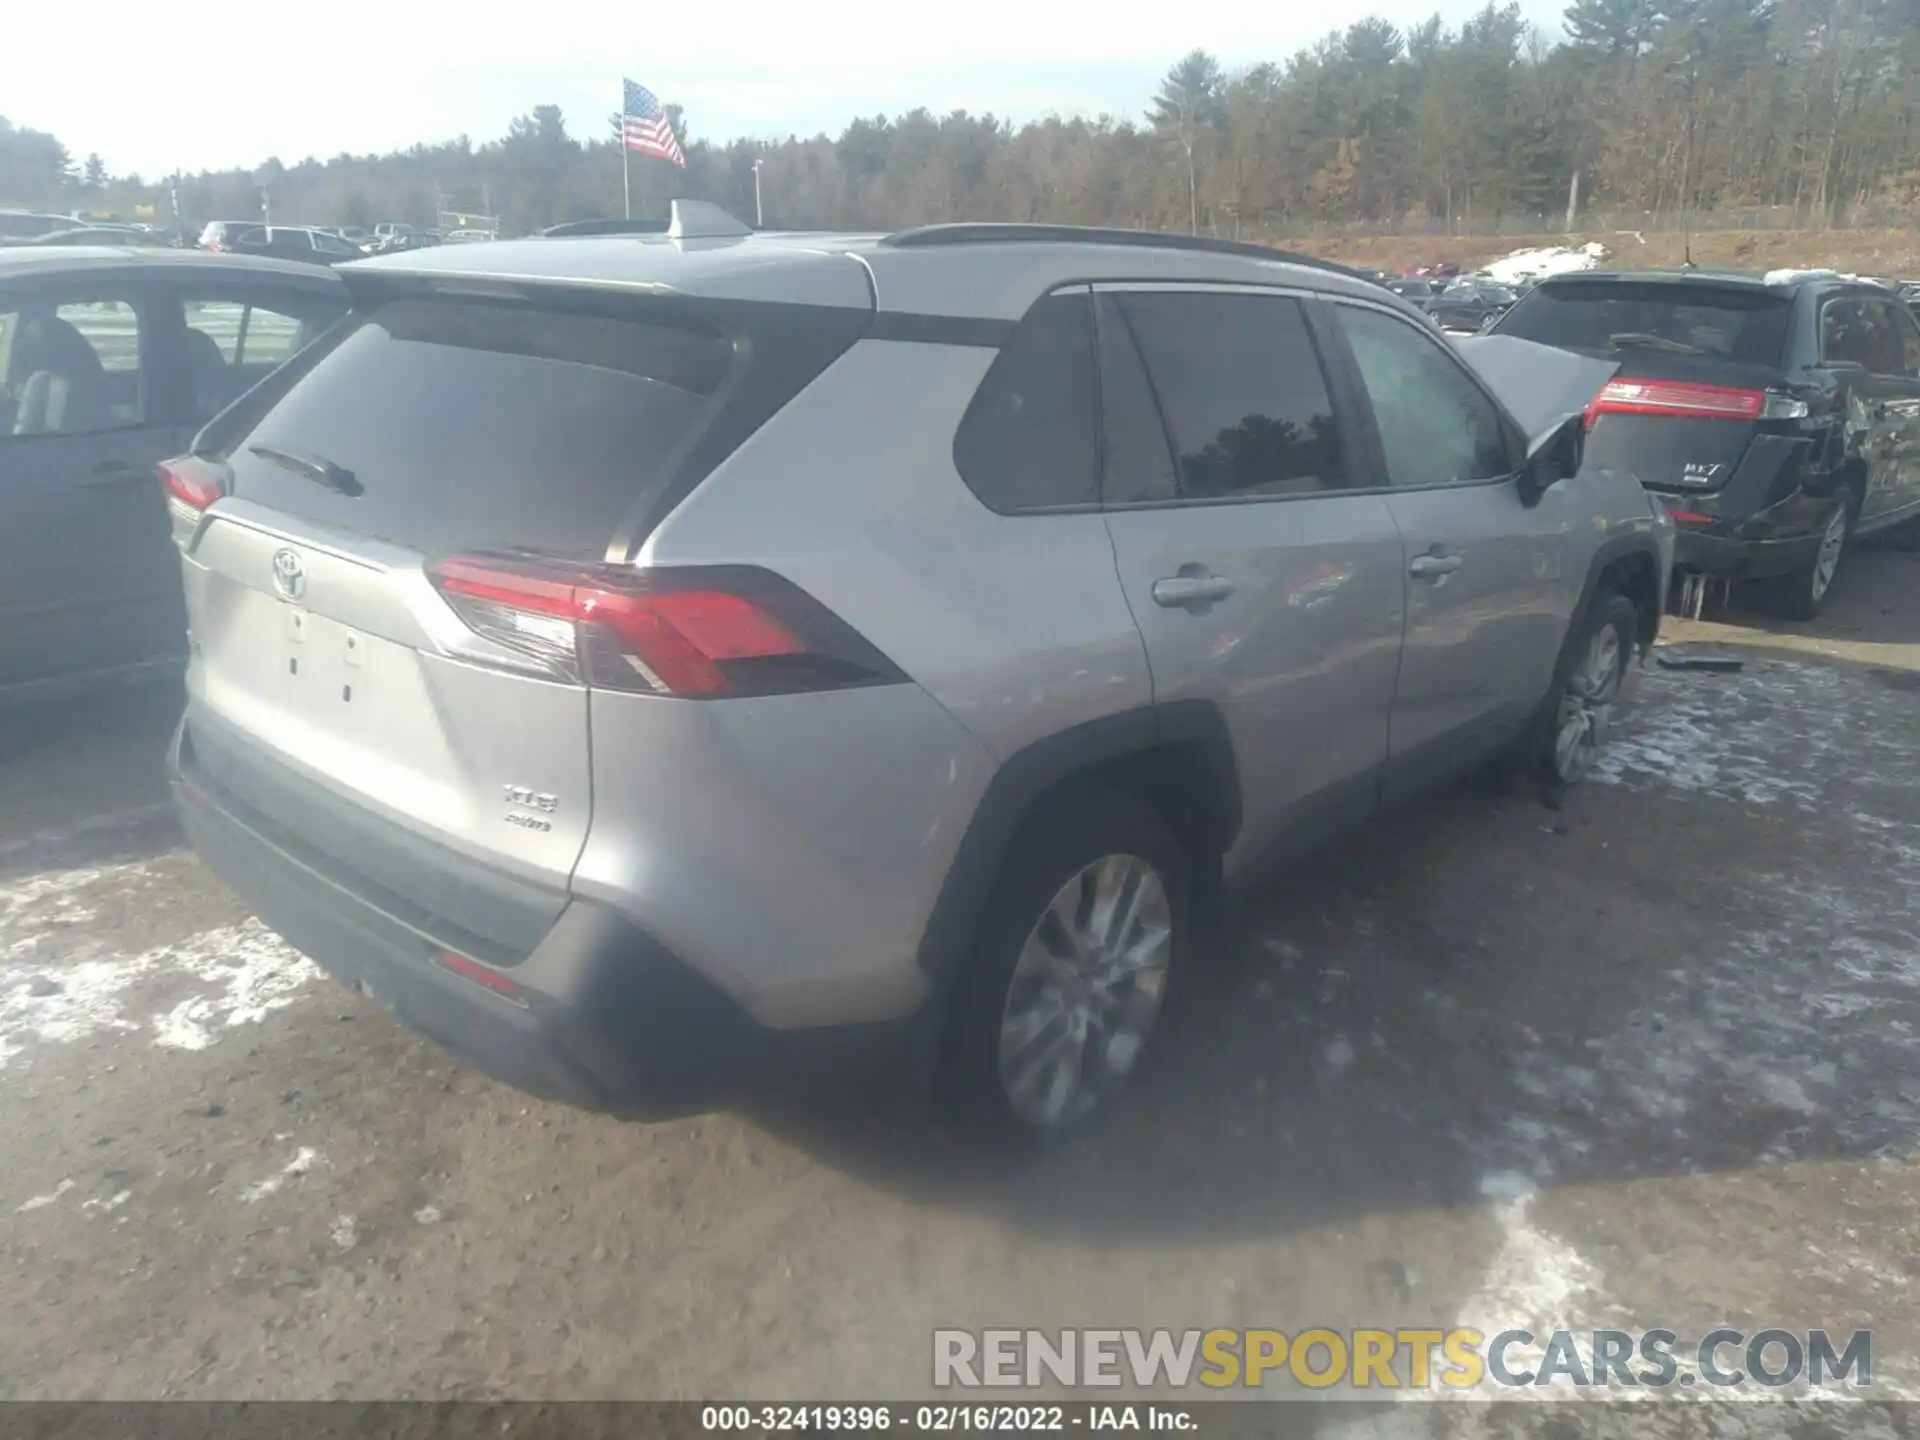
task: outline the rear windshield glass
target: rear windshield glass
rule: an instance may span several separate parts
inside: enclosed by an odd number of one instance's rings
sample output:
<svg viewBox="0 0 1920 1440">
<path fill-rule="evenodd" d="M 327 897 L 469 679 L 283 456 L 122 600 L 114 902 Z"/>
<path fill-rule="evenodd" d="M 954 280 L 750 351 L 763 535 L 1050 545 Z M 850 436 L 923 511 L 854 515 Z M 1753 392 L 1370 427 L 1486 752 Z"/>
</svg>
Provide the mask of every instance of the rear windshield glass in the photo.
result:
<svg viewBox="0 0 1920 1440">
<path fill-rule="evenodd" d="M 1782 359 L 1791 307 L 1790 297 L 1762 289 L 1656 283 L 1582 281 L 1576 284 L 1540 286 L 1522 300 L 1500 326 L 1499 333 L 1558 347 L 1613 354 L 1643 351 L 1696 355 L 1758 365 L 1775 365 Z"/>
<path fill-rule="evenodd" d="M 701 425 L 734 357 L 732 341 L 716 333 L 612 317 L 459 301 L 406 299 L 379 305 L 333 344 L 243 439 L 222 438 L 238 495 L 286 512 L 430 552 L 505 546 L 587 557 L 603 552 L 629 509 L 664 481 L 675 455 Z M 311 478 L 316 465 L 349 475 L 350 487 L 336 487 Z M 261 449 L 295 460 L 265 458 Z"/>
</svg>

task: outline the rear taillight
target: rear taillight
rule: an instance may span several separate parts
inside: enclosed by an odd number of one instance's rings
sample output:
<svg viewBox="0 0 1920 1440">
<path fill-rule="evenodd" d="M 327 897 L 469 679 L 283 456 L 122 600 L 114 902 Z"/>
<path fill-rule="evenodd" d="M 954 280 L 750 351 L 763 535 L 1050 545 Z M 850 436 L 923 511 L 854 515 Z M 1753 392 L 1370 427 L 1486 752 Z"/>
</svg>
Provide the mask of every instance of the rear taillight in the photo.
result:
<svg viewBox="0 0 1920 1440">
<path fill-rule="evenodd" d="M 515 557 L 477 555 L 446 558 L 429 566 L 428 576 L 449 605 L 475 633 L 517 654 L 543 673 L 600 687 L 692 698 L 777 694 L 896 682 L 905 678 L 889 660 L 818 601 L 774 573 L 751 567 L 628 568 L 574 565 Z"/>
<path fill-rule="evenodd" d="M 177 541 L 189 541 L 197 529 L 203 512 L 226 493 L 225 467 L 190 455 L 161 462 L 157 472 L 164 489 L 174 535 Z"/>
<path fill-rule="evenodd" d="M 1585 413 L 1589 428 L 1603 414 L 1615 414 L 1756 421 L 1806 418 L 1810 410 L 1806 402 L 1774 391 L 1691 382 L 1629 378 L 1617 378 L 1608 382 L 1589 404 Z"/>
<path fill-rule="evenodd" d="M 1673 509 L 1669 509 L 1668 514 L 1676 523 L 1693 524 L 1707 524 L 1712 523 L 1715 517 L 1702 513 Z"/>
</svg>

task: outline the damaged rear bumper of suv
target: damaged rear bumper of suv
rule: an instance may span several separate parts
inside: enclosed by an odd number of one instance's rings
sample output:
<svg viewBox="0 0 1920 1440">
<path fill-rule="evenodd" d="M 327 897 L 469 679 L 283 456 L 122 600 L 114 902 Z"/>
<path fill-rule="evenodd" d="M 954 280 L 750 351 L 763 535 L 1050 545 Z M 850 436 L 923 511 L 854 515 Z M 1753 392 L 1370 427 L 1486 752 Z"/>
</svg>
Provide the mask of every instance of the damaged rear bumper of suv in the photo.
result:
<svg viewBox="0 0 1920 1440">
<path fill-rule="evenodd" d="M 900 1054 L 903 1026 L 865 1026 L 783 1032 L 762 1025 L 612 907 L 576 897 L 552 896 L 559 915 L 523 958 L 487 964 L 455 947 L 483 948 L 418 906 L 303 841 L 223 783 L 196 751 L 192 714 L 176 731 L 167 766 L 176 809 L 193 848 L 265 924 L 333 976 L 475 1068 L 527 1093 L 593 1110 L 640 1114 L 711 1102 L 769 1074 L 789 1075 L 794 1064 L 826 1060 L 835 1065 Z M 448 854 L 447 864 L 462 867 L 456 884 L 471 894 L 475 867 Z M 272 776 L 292 792 L 309 783 L 287 772 Z"/>
</svg>

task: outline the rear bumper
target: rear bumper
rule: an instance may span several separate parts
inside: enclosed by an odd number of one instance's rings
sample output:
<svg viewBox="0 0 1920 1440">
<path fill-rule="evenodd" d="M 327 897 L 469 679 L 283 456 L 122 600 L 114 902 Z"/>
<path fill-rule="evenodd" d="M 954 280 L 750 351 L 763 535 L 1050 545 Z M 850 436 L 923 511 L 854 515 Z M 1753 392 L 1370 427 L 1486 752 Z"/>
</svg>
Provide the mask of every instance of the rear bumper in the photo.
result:
<svg viewBox="0 0 1920 1440">
<path fill-rule="evenodd" d="M 519 963 L 486 969 L 511 991 L 504 994 L 437 964 L 443 942 L 368 896 L 289 832 L 220 786 L 194 762 L 187 723 L 182 723 L 169 754 L 169 779 L 183 827 L 199 856 L 276 932 L 334 976 L 476 1068 L 528 1093 L 596 1110 L 643 1112 L 721 1099 L 769 1073 L 789 1075 L 796 1062 L 892 1060 L 905 1054 L 909 1028 L 903 1025 L 779 1032 L 762 1026 L 613 908 L 578 898 L 568 901 L 542 941 Z"/>
</svg>

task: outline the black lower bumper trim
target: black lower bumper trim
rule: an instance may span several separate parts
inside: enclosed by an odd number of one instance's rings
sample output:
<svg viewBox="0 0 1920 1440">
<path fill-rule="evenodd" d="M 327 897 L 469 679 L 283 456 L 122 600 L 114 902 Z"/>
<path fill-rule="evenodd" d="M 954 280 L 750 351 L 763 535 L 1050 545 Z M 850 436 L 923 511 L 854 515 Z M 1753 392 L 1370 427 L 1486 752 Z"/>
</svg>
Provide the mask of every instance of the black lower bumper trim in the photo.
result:
<svg viewBox="0 0 1920 1440">
<path fill-rule="evenodd" d="M 1675 539 L 1675 566 L 1680 569 L 1737 579 L 1773 577 L 1792 573 L 1808 565 L 1818 548 L 1818 535 L 1752 540 L 1695 532 L 1682 525 Z"/>
</svg>

